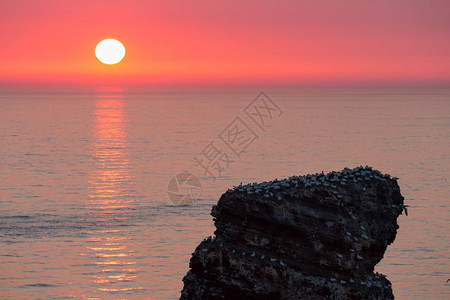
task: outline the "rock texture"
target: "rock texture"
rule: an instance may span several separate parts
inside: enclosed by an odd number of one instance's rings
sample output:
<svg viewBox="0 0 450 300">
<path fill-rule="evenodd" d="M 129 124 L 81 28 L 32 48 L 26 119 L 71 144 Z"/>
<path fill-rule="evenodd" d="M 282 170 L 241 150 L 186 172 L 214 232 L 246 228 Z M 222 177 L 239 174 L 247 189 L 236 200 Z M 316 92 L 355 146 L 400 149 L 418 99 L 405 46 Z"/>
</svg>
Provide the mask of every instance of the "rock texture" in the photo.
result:
<svg viewBox="0 0 450 300">
<path fill-rule="evenodd" d="M 368 167 L 359 167 L 336 172 L 291 177 L 287 179 L 238 186 L 222 195 L 218 203 L 212 210 L 216 228 L 215 237 L 206 239 L 197 247 L 190 261 L 190 270 L 185 277 L 181 299 L 394 299 L 391 285 L 384 275 L 373 273 L 375 265 L 382 259 L 387 246 L 394 241 L 398 227 L 396 220 L 405 208 L 396 178 Z"/>
</svg>

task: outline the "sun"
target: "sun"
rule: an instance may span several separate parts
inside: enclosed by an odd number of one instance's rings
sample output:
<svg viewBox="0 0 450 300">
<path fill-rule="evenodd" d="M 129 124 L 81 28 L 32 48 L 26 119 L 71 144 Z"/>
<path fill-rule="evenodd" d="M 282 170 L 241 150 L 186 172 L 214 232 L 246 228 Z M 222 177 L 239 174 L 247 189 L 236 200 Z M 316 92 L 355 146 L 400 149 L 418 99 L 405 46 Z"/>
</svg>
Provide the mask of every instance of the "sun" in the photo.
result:
<svg viewBox="0 0 450 300">
<path fill-rule="evenodd" d="M 105 39 L 98 43 L 95 49 L 95 54 L 99 61 L 105 64 L 111 65 L 119 63 L 125 55 L 125 48 L 123 44 L 119 41 L 115 39 L 109 38 Z"/>
</svg>

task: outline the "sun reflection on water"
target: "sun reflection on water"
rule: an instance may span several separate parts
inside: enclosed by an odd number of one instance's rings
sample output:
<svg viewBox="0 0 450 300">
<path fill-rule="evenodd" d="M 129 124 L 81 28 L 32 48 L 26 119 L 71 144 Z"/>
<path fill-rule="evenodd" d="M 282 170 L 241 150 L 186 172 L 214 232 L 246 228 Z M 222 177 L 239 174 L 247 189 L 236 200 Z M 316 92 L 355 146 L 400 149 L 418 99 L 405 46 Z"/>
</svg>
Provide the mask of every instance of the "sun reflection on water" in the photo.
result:
<svg viewBox="0 0 450 300">
<path fill-rule="evenodd" d="M 87 241 L 87 255 L 96 269 L 92 281 L 95 287 L 95 294 L 107 293 L 111 294 L 142 289 L 138 281 L 139 268 L 136 261 L 136 253 L 133 243 L 133 230 L 135 210 L 137 209 L 137 202 L 133 193 L 133 178 L 130 168 L 129 156 L 127 152 L 128 142 L 126 127 L 126 119 L 124 111 L 125 104 L 121 96 L 117 94 L 113 96 L 98 96 L 96 101 L 95 124 L 93 132 L 93 143 L 95 166 L 89 180 L 89 193 L 86 205 L 90 221 L 95 229 L 89 232 L 90 236 Z"/>
</svg>

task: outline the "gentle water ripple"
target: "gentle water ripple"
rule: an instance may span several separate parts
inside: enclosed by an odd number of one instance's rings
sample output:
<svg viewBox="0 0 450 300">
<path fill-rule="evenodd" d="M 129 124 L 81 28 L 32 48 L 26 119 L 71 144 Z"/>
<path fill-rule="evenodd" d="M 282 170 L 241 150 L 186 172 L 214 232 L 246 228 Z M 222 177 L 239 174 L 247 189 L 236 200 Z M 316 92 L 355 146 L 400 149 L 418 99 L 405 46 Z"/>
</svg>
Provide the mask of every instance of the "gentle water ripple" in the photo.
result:
<svg viewBox="0 0 450 300">
<path fill-rule="evenodd" d="M 450 276 L 450 244 L 448 236 L 450 209 L 448 181 L 450 138 L 450 94 L 446 91 L 416 92 L 314 91 L 268 91 L 284 112 L 281 118 L 264 132 L 258 130 L 258 139 L 214 182 L 195 166 L 193 158 L 230 123 L 254 97 L 258 91 L 249 90 L 235 93 L 90 93 L 0 94 L 1 159 L 0 170 L 0 255 L 2 270 L 0 277 L 0 294 L 3 299 L 35 298 L 68 299 L 90 298 L 95 299 L 178 299 L 182 285 L 182 278 L 188 269 L 190 255 L 201 240 L 214 232 L 210 209 L 226 189 L 241 182 L 253 182 L 324 170 L 328 171 L 356 165 L 370 165 L 400 178 L 399 182 L 409 208 L 409 216 L 400 215 L 398 236 L 376 269 L 386 274 L 393 284 L 396 299 L 450 298 L 450 284 L 444 284 Z M 202 193 L 196 205 L 176 206 L 168 200 L 166 190 L 171 177 L 184 170 L 194 173 L 201 179 Z"/>
</svg>

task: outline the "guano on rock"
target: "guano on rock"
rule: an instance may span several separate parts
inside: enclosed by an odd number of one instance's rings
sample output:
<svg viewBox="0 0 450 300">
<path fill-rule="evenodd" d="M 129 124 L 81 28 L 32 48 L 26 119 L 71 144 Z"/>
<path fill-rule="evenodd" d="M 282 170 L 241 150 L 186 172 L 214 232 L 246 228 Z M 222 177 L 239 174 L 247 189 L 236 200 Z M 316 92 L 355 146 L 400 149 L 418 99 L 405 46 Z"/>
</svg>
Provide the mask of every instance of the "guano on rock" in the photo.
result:
<svg viewBox="0 0 450 300">
<path fill-rule="evenodd" d="M 223 194 L 218 203 L 212 210 L 216 228 L 215 235 L 201 242 L 190 259 L 190 269 L 184 278 L 184 286 L 180 299 L 353 299 L 394 299 L 391 284 L 383 275 L 374 272 L 375 265 L 382 259 L 388 245 L 394 241 L 398 229 L 397 218 L 406 209 L 396 178 L 368 167 L 359 167 L 352 169 L 346 168 L 342 171 L 291 177 L 287 179 L 236 186 Z"/>
</svg>

